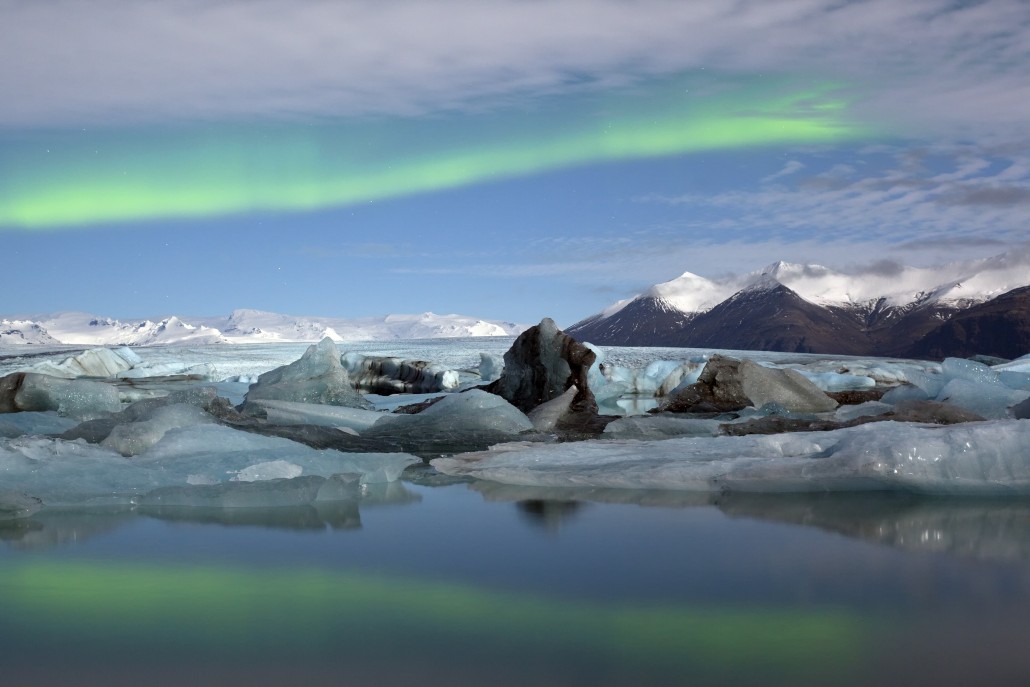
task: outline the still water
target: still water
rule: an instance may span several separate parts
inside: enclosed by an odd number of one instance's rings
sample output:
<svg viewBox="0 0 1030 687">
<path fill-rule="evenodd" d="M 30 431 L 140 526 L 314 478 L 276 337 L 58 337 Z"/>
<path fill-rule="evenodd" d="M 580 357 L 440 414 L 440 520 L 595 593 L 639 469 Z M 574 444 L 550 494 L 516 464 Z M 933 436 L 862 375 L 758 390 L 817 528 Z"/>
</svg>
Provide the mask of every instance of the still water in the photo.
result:
<svg viewBox="0 0 1030 687">
<path fill-rule="evenodd" d="M 1026 501 L 947 501 L 898 496 L 695 496 L 661 492 L 540 490 L 489 484 L 441 484 L 425 479 L 378 488 L 361 500 L 316 507 L 260 510 L 43 511 L 26 520 L 0 523 L 0 660 L 6 685 L 708 685 L 911 685 L 1030 685 L 1030 506 Z"/>
</svg>

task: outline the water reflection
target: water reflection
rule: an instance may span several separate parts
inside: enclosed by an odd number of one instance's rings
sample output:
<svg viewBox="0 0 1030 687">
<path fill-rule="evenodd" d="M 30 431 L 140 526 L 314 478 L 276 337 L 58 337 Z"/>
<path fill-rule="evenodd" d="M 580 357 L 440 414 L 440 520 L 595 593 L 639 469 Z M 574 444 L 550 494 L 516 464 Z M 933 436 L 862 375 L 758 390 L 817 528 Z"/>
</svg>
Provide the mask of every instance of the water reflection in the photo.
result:
<svg viewBox="0 0 1030 687">
<path fill-rule="evenodd" d="M 488 501 L 513 502 L 523 523 L 556 534 L 573 519 L 589 517 L 589 503 L 634 505 L 657 508 L 715 508 L 730 517 L 776 522 L 818 529 L 902 550 L 941 553 L 986 560 L 1030 561 L 1030 501 L 1010 499 L 977 500 L 933 498 L 895 493 L 827 494 L 719 494 L 650 490 L 533 487 L 474 481 L 465 486 L 449 485 L 438 488 L 471 489 Z M 423 496 L 399 482 L 364 485 L 359 498 L 276 508 L 237 508 L 143 505 L 133 508 L 72 510 L 46 509 L 27 518 L 0 521 L 0 540 L 15 549 L 37 549 L 53 547 L 106 534 L 142 516 L 163 521 L 294 530 L 352 530 L 362 528 L 361 510 L 373 507 L 418 504 Z"/>
<path fill-rule="evenodd" d="M 216 657 L 221 664 L 250 664 L 270 651 L 278 658 L 331 657 L 343 667 L 363 666 L 393 657 L 392 676 L 400 660 L 426 665 L 425 684 L 448 684 L 437 676 L 458 661 L 486 683 L 494 670 L 530 678 L 535 667 L 551 667 L 577 677 L 576 684 L 593 684 L 610 668 L 655 684 L 666 684 L 681 672 L 749 675 L 786 683 L 801 676 L 825 678 L 845 666 L 858 666 L 874 637 L 874 626 L 860 614 L 836 609 L 657 606 L 582 601 L 498 591 L 477 586 L 376 574 L 298 567 L 258 570 L 234 565 L 145 565 L 122 562 L 62 561 L 37 560 L 0 565 L 0 639 L 28 644 L 30 651 L 61 645 L 63 661 L 82 661 L 99 654 L 130 655 L 145 662 L 167 656 Z M 18 653 L 10 661 L 46 671 L 48 664 L 43 657 Z"/>
<path fill-rule="evenodd" d="M 229 526 L 257 527 L 284 530 L 354 530 L 362 527 L 360 509 L 373 507 L 416 504 L 423 496 L 396 482 L 362 485 L 358 498 L 270 508 L 242 507 L 233 508 L 217 507 L 142 505 L 136 507 L 122 506 L 111 509 L 98 508 L 82 509 L 45 509 L 27 518 L 0 521 L 0 540 L 15 549 L 45 549 L 85 540 L 109 533 L 143 516 L 161 521 Z"/>
<path fill-rule="evenodd" d="M 513 501 L 524 514 L 530 502 L 537 513 L 546 514 L 550 529 L 556 529 L 563 519 L 578 511 L 568 504 L 595 502 L 670 508 L 714 507 L 731 517 L 749 518 L 817 528 L 854 538 L 911 551 L 940 552 L 971 558 L 999 560 L 1030 560 L 1030 503 L 1023 499 L 978 500 L 934 498 L 894 493 L 814 494 L 714 494 L 666 491 L 584 488 L 548 488 L 505 485 L 481 481 L 468 485 L 488 500 Z"/>
<path fill-rule="evenodd" d="M 304 506 L 269 508 L 220 508 L 198 507 L 156 506 L 139 507 L 138 513 L 161 520 L 230 526 L 254 526 L 279 529 L 304 530 L 320 530 L 328 528 L 335 530 L 358 529 L 362 526 L 357 501 L 336 501 Z"/>
<path fill-rule="evenodd" d="M 124 507 L 109 510 L 105 509 L 75 510 L 50 509 L 39 512 L 28 518 L 4 521 L 0 521 L 0 539 L 13 548 L 25 550 L 46 549 L 88 539 L 111 532 L 127 524 L 138 516 L 131 509 Z"/>
<path fill-rule="evenodd" d="M 965 499 L 922 498 L 914 495 L 894 494 L 858 495 L 837 494 L 781 496 L 751 495 L 743 498 L 736 494 L 722 496 L 717 502 L 719 509 L 733 517 L 750 517 L 813 527 L 906 550 L 948 553 L 973 558 L 1001 560 L 1030 560 L 1030 504 L 1024 499 L 1007 499 L 976 501 Z"/>
<path fill-rule="evenodd" d="M 518 501 L 516 505 L 520 513 L 525 521 L 553 532 L 557 532 L 563 521 L 574 515 L 586 505 L 583 501 L 566 500 L 527 499 Z"/>
</svg>

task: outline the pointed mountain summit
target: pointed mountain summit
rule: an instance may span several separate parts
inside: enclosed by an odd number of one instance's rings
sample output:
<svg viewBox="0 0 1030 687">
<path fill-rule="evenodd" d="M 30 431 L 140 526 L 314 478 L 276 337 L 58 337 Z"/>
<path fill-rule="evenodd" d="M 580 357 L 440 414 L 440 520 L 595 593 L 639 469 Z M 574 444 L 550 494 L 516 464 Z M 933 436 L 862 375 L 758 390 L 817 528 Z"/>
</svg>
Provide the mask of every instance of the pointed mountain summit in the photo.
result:
<svg viewBox="0 0 1030 687">
<path fill-rule="evenodd" d="M 622 301 L 567 328 L 569 335 L 600 345 L 694 347 L 891 356 L 917 350 L 912 347 L 958 315 L 1030 283 L 1030 251 L 1014 251 L 990 258 L 931 267 L 907 267 L 892 263 L 878 263 L 850 275 L 821 265 L 776 262 L 740 277 L 712 280 L 687 272 L 673 280 L 655 285 L 636 297 Z M 934 357 L 945 357 L 961 336 L 953 332 L 949 342 L 918 350 L 933 351 Z M 980 328 L 981 338 L 967 343 L 967 349 L 987 344 L 985 328 Z M 1019 323 L 1009 322 L 1004 326 L 1017 328 Z"/>
</svg>

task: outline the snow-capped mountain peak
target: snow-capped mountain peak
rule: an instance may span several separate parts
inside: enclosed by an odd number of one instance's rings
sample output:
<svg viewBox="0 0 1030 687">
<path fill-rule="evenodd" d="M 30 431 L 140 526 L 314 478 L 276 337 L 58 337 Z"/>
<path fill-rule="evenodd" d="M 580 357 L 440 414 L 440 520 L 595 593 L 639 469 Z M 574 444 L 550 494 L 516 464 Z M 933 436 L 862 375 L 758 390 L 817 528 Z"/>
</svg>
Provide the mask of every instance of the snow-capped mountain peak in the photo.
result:
<svg viewBox="0 0 1030 687">
<path fill-rule="evenodd" d="M 669 281 L 657 284 L 636 297 L 615 304 L 567 329 L 571 335 L 594 343 L 614 345 L 714 345 L 765 345 L 809 347 L 836 340 L 839 350 L 876 350 L 893 354 L 906 341 L 923 334 L 958 312 L 1030 284 L 1030 249 L 1008 252 L 992 258 L 951 263 L 932 267 L 912 267 L 884 261 L 845 273 L 822 265 L 778 261 L 742 276 L 711 280 L 689 272 Z M 764 327 L 765 344 L 733 337 L 748 331 L 750 327 Z M 760 315 L 766 318 L 761 324 L 747 318 Z M 776 291 L 782 285 L 790 294 Z"/>
<path fill-rule="evenodd" d="M 683 312 L 702 312 L 709 309 L 723 300 L 736 290 L 733 284 L 717 282 L 700 276 L 690 272 L 686 272 L 672 280 L 654 285 L 645 294 L 661 300 Z"/>
</svg>

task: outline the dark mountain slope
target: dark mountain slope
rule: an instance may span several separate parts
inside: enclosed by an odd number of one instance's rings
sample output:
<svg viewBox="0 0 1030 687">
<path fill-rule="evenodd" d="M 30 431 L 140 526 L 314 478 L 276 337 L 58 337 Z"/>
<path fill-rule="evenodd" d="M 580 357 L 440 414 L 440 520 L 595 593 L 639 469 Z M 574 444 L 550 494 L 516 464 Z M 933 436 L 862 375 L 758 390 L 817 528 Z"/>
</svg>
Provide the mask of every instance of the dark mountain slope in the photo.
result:
<svg viewBox="0 0 1030 687">
<path fill-rule="evenodd" d="M 1030 285 L 1013 290 L 984 303 L 972 306 L 954 315 L 907 348 L 905 355 L 920 358 L 940 359 L 946 357 L 966 357 L 978 354 L 1014 359 L 1030 352 Z"/>
<path fill-rule="evenodd" d="M 635 299 L 621 310 L 607 318 L 596 315 L 566 328 L 567 333 L 578 340 L 601 345 L 626 346 L 654 346 L 663 345 L 662 340 L 671 334 L 681 332 L 696 315 L 692 313 L 685 313 L 675 308 L 662 299 L 651 296 L 642 296 Z"/>
<path fill-rule="evenodd" d="M 692 347 L 863 355 L 868 353 L 870 345 L 859 320 L 844 311 L 817 306 L 803 299 L 787 287 L 777 284 L 764 287 L 745 289 L 706 312 L 695 316 L 684 329 L 658 340 L 660 345 Z"/>
</svg>

